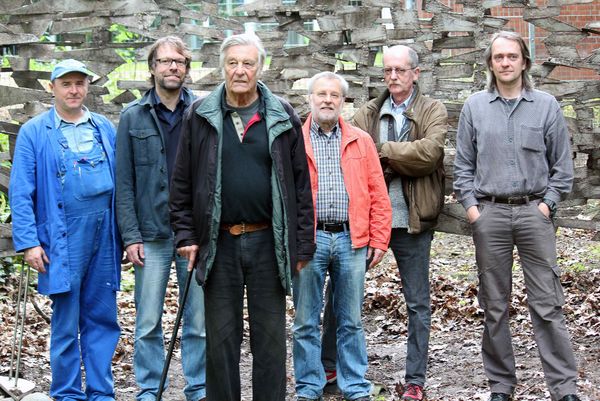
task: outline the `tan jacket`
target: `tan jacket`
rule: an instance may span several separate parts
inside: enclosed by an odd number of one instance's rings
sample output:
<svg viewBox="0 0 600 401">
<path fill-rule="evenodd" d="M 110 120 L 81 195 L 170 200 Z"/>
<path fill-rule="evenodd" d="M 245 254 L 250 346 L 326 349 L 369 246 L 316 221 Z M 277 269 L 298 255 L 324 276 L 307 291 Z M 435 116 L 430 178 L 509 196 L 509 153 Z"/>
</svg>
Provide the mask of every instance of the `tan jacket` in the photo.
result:
<svg viewBox="0 0 600 401">
<path fill-rule="evenodd" d="M 426 97 L 421 94 L 417 83 L 415 83 L 415 94 L 404 115 L 410 123 L 409 141 L 401 142 L 385 142 L 380 148 L 379 155 L 384 171 L 391 169 L 402 177 L 404 196 L 409 209 L 409 233 L 420 233 L 435 226 L 444 203 L 445 175 L 443 163 L 445 136 L 447 132 L 447 112 L 445 106 L 439 101 Z M 352 123 L 370 134 L 375 143 L 379 143 L 380 123 L 380 110 L 384 102 L 389 99 L 390 94 L 387 89 L 383 94 L 362 106 L 354 116 Z"/>
</svg>

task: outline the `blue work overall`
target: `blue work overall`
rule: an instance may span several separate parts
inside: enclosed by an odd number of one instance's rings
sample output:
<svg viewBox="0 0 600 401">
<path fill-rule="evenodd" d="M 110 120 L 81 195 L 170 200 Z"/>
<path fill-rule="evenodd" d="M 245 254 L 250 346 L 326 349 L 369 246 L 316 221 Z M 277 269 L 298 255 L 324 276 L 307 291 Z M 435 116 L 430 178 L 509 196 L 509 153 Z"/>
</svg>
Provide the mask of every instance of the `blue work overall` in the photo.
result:
<svg viewBox="0 0 600 401">
<path fill-rule="evenodd" d="M 63 152 L 64 164 L 62 170 L 64 208 L 67 224 L 68 256 L 71 288 L 69 292 L 51 295 L 52 309 L 50 358 L 52 374 L 50 395 L 58 401 L 83 400 L 107 401 L 115 398 L 111 366 L 112 358 L 119 338 L 120 330 L 117 322 L 116 293 L 111 284 L 114 268 L 114 246 L 111 236 L 111 201 L 114 184 L 109 164 L 97 132 L 91 149 L 85 153 L 70 148 L 65 137 L 61 133 L 57 139 Z M 82 390 L 81 361 L 84 367 L 86 376 L 85 394 Z"/>
</svg>

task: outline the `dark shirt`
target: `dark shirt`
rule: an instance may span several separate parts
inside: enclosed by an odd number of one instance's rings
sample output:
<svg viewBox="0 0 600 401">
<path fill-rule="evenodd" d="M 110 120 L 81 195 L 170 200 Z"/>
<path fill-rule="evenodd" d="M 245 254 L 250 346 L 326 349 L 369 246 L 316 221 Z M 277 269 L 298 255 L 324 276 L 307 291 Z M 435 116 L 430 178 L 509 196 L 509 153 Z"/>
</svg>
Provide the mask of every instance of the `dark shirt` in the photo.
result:
<svg viewBox="0 0 600 401">
<path fill-rule="evenodd" d="M 237 224 L 241 222 L 252 223 L 271 221 L 272 211 L 271 198 L 271 171 L 272 161 L 270 153 L 263 105 L 259 103 L 258 111 L 247 123 L 243 122 L 243 116 L 248 114 L 246 109 L 257 107 L 253 104 L 246 108 L 234 108 L 227 105 L 223 97 L 221 106 L 224 111 L 222 157 L 222 212 L 221 223 Z M 238 135 L 232 116 L 236 112 L 242 120 L 237 124 L 243 124 L 243 131 Z"/>
<path fill-rule="evenodd" d="M 185 101 L 185 98 L 181 92 L 179 101 L 173 111 L 167 108 L 161 101 L 154 88 L 153 93 L 156 114 L 160 122 L 162 131 L 164 136 L 166 152 L 168 179 L 170 183 L 173 168 L 175 161 L 179 140 L 181 128 L 181 122 L 184 112 L 188 105 Z"/>
</svg>

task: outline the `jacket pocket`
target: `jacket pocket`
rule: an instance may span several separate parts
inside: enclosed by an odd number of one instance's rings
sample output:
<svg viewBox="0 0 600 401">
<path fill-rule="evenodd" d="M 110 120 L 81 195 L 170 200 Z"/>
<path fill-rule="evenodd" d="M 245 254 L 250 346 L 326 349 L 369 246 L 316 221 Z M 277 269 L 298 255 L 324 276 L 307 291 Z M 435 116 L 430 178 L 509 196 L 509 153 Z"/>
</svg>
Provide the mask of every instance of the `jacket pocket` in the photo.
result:
<svg viewBox="0 0 600 401">
<path fill-rule="evenodd" d="M 165 150 L 162 149 L 162 143 L 160 135 L 158 131 L 154 129 L 130 129 L 131 142 L 134 156 L 134 161 L 136 165 L 143 165 L 158 163 L 160 152 Z"/>
</svg>

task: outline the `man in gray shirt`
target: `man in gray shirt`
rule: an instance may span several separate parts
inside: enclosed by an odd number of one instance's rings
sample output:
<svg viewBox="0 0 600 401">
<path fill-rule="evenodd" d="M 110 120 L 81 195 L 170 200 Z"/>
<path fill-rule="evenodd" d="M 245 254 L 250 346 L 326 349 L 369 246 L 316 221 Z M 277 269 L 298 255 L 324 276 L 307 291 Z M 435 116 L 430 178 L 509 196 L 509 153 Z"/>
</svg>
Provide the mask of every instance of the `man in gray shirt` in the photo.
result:
<svg viewBox="0 0 600 401">
<path fill-rule="evenodd" d="M 571 191 L 573 177 L 573 167 L 567 127 L 559 105 L 553 96 L 533 89 L 528 72 L 532 64 L 527 46 L 521 37 L 511 32 L 499 32 L 494 35 L 484 55 L 488 70 L 488 88 L 469 97 L 462 110 L 458 126 L 454 178 L 454 188 L 457 198 L 465 208 L 472 227 L 479 275 L 479 301 L 485 313 L 482 349 L 484 367 L 492 393 L 489 401 L 510 401 L 516 385 L 515 364 L 508 317 L 512 283 L 513 248 L 517 247 L 523 269 L 532 324 L 550 394 L 553 401 L 578 401 L 576 390 L 577 369 L 562 309 L 564 301 L 556 255 L 554 216 L 557 203 Z"/>
</svg>

